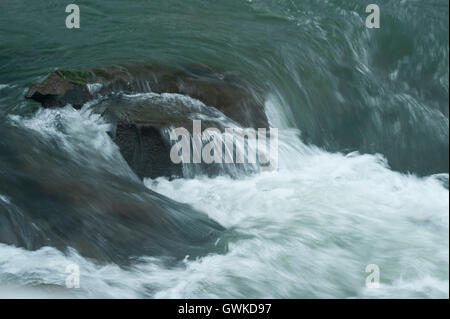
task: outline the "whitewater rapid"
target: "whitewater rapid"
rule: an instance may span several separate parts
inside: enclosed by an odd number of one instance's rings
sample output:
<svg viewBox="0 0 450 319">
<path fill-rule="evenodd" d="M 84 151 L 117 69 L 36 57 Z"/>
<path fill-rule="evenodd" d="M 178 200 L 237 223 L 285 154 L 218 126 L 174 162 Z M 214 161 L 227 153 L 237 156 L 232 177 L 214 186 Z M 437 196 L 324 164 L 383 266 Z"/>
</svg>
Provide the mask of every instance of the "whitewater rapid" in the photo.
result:
<svg viewBox="0 0 450 319">
<path fill-rule="evenodd" d="M 303 144 L 299 130 L 289 128 L 283 112 L 274 113 L 273 108 L 284 109 L 269 98 L 265 108 L 271 124 L 279 127 L 279 170 L 272 172 L 265 172 L 236 179 L 224 176 L 169 180 L 162 178 L 144 181 L 148 188 L 180 202 L 189 204 L 238 234 L 229 244 L 229 252 L 224 255 L 210 255 L 169 268 L 159 259 L 142 256 L 141 261 L 126 269 L 113 264 L 101 265 L 80 256 L 74 249 L 65 254 L 49 246 L 33 252 L 0 243 L 0 296 L 41 297 L 160 298 L 345 298 L 393 297 L 398 298 L 449 298 L 449 203 L 448 190 L 436 176 L 422 178 L 391 171 L 382 155 L 346 154 L 330 153 L 316 147 Z M 99 151 L 106 160 L 121 157 L 107 135 L 108 126 L 96 115 L 89 111 L 89 104 L 79 113 L 69 106 L 60 110 L 40 110 L 31 118 L 11 117 L 12 122 L 45 135 L 56 136 L 66 150 L 75 154 L 74 146 Z M 80 266 L 80 289 L 65 289 L 66 267 L 71 263 Z M 380 270 L 380 288 L 366 287 L 366 267 L 370 264 L 377 264 Z M 0 193 L 0 200 L 15 205 Z"/>
</svg>

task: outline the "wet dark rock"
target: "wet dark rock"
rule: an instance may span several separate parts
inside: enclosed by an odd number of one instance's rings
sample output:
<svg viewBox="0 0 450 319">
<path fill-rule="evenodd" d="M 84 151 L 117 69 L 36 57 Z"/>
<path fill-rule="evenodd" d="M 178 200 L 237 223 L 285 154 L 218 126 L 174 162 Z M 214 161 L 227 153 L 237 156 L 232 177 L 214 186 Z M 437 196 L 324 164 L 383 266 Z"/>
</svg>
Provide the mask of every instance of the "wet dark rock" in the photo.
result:
<svg viewBox="0 0 450 319">
<path fill-rule="evenodd" d="M 27 98 L 40 102 L 44 107 L 51 108 L 64 106 L 68 104 L 72 104 L 74 108 L 81 108 L 83 104 L 90 100 L 92 97 L 86 84 L 83 77 L 74 72 L 54 71 L 41 83 L 33 83 L 29 85 L 29 89 L 25 96 Z"/>
<path fill-rule="evenodd" d="M 170 178 L 175 177 L 182 177 L 182 167 L 173 163 L 170 159 L 170 145 L 162 136 L 160 130 L 148 125 L 143 125 L 121 122 L 116 125 L 113 140 L 119 147 L 122 155 L 135 173 L 141 178 L 147 177 L 154 178 L 165 176 Z"/>
<path fill-rule="evenodd" d="M 110 136 L 119 147 L 124 158 L 133 170 L 140 178 L 147 177 L 154 178 L 163 176 L 171 178 L 176 177 L 184 177 L 181 164 L 174 164 L 170 158 L 170 152 L 172 145 L 169 135 L 170 128 L 185 127 L 192 135 L 193 129 L 193 119 L 201 120 L 201 130 L 211 127 L 218 128 L 222 131 L 226 128 L 224 123 L 227 119 L 221 112 L 214 108 L 205 105 L 199 101 L 179 95 L 156 95 L 150 96 L 133 97 L 119 96 L 107 100 L 94 108 L 112 125 Z M 215 175 L 219 173 L 218 168 L 208 164 L 203 170 L 207 175 Z"/>
</svg>

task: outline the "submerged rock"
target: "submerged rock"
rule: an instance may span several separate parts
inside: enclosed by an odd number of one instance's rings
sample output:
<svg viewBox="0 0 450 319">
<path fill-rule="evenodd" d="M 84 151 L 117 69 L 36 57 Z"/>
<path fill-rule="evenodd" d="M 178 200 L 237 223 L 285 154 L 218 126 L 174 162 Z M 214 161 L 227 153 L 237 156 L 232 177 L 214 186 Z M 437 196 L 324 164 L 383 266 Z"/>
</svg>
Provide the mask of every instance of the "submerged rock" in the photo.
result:
<svg viewBox="0 0 450 319">
<path fill-rule="evenodd" d="M 1 127 L 0 132 L 5 139 L 0 140 L 0 195 L 0 243 L 22 247 L 29 250 L 35 250 L 45 246 L 51 246 L 63 251 L 73 248 L 84 257 L 92 258 L 100 262 L 112 262 L 122 265 L 127 265 L 135 258 L 149 256 L 163 257 L 178 260 L 187 257 L 194 258 L 212 253 L 225 253 L 227 248 L 224 228 L 203 214 L 186 205 L 178 203 L 148 189 L 132 175 L 123 174 L 128 170 L 118 160 L 103 164 L 115 168 L 116 174 L 102 166 L 102 156 L 95 157 L 95 149 L 85 158 L 96 165 L 90 165 L 73 158 L 73 154 L 62 150 L 49 141 L 27 131 L 16 127 Z"/>
</svg>

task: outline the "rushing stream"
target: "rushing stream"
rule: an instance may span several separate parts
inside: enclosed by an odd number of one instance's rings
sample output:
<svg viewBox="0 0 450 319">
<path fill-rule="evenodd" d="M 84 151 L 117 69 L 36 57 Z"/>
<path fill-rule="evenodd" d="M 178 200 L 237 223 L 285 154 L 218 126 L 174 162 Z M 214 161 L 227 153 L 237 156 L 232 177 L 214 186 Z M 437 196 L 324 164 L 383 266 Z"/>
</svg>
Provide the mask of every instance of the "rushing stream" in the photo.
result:
<svg viewBox="0 0 450 319">
<path fill-rule="evenodd" d="M 381 11 L 381 29 L 367 29 L 365 7 L 373 1 L 351 0 L 147 0 L 80 0 L 81 29 L 66 29 L 65 1 L 1 0 L 0 9 L 0 107 L 0 239 L 19 231 L 26 239 L 20 247 L 0 241 L 0 297 L 215 298 L 385 298 L 449 298 L 449 37 L 449 4 L 447 0 L 377 0 Z M 23 99 L 28 83 L 38 81 L 57 68 L 90 68 L 132 62 L 180 66 L 199 64 L 243 79 L 264 96 L 264 108 L 271 127 L 279 128 L 279 170 L 208 177 L 196 171 L 187 178 L 144 178 L 144 186 L 135 176 L 108 135 L 109 124 L 90 108 L 99 101 L 89 101 L 79 112 L 69 105 L 58 109 L 42 109 L 38 103 Z M 142 241 L 127 239 L 129 224 L 115 224 L 116 220 L 99 220 L 98 214 L 112 210 L 119 215 L 138 210 L 149 213 L 149 225 L 162 223 L 158 215 L 164 208 L 173 214 L 168 224 L 183 228 L 176 236 L 184 244 L 166 243 L 166 232 L 148 234 L 162 246 L 157 252 L 170 250 L 177 258 L 199 252 L 173 263 L 162 257 L 141 255 L 124 265 L 118 255 L 123 250 L 133 251 Z M 43 227 L 45 218 L 55 218 L 61 223 L 72 223 L 71 215 L 80 223 L 68 235 L 89 253 L 58 247 L 34 247 L 38 239 L 32 227 Z M 226 241 L 227 251 L 214 252 L 209 246 L 195 247 L 199 223 L 218 231 L 223 227 L 228 231 L 213 244 Z M 85 231 L 103 225 L 110 228 L 115 246 L 100 246 L 107 261 L 98 262 L 88 241 L 95 238 Z M 66 289 L 66 267 L 72 263 L 80 266 L 80 289 Z M 366 287 L 367 265 L 379 265 L 380 288 Z M 46 237 L 59 239 L 65 236 L 48 226 Z M 128 95 L 128 99 L 143 97 Z"/>
</svg>

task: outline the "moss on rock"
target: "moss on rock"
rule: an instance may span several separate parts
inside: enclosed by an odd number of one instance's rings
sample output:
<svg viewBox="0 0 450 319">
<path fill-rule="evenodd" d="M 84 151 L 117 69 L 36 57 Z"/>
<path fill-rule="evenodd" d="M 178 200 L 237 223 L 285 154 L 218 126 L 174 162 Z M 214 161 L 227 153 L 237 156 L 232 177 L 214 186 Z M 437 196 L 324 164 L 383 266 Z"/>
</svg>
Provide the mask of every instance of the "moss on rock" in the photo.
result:
<svg viewBox="0 0 450 319">
<path fill-rule="evenodd" d="M 56 73 L 57 74 L 64 79 L 68 80 L 74 83 L 81 84 L 87 84 L 92 80 L 94 76 L 91 72 L 76 71 L 66 70 L 57 70 Z"/>
</svg>

